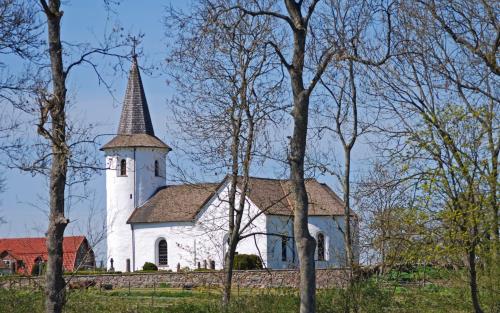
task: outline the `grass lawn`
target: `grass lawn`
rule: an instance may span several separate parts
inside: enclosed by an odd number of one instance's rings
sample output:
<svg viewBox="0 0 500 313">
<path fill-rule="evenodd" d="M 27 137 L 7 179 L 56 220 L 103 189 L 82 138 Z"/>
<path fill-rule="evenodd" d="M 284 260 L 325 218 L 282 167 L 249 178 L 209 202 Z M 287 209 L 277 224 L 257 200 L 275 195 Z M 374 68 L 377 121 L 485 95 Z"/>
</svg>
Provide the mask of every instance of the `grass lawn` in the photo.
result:
<svg viewBox="0 0 500 313">
<path fill-rule="evenodd" d="M 220 298 L 220 289 L 197 288 L 191 291 L 171 288 L 143 289 L 134 288 L 130 290 L 120 289 L 108 291 L 100 291 L 96 289 L 90 289 L 86 291 L 72 291 L 68 293 L 68 300 L 64 312 L 142 312 L 146 313 L 153 312 L 189 313 L 208 312 L 221 312 L 219 304 Z M 360 312 L 471 312 L 468 295 L 464 289 L 456 288 L 440 287 L 436 285 L 428 285 L 424 287 L 396 287 L 390 286 L 382 288 L 365 287 L 359 290 Z M 296 290 L 286 289 L 243 289 L 234 291 L 232 305 L 229 312 L 242 313 L 266 313 L 297 312 L 299 302 Z M 0 312 L 17 313 L 32 313 L 43 312 L 43 296 L 41 291 L 21 290 L 14 291 L 0 290 Z M 345 299 L 343 290 L 334 289 L 318 291 L 318 313 L 332 313 L 343 312 L 342 304 Z"/>
</svg>

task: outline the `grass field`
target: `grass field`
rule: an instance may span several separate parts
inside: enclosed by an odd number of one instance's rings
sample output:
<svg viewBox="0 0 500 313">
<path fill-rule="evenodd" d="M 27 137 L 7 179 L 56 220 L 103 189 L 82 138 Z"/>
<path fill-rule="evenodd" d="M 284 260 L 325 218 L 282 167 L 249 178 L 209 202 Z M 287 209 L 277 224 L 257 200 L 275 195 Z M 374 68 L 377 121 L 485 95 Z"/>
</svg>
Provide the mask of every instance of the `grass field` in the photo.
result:
<svg viewBox="0 0 500 313">
<path fill-rule="evenodd" d="M 220 290 L 212 289 L 197 289 L 190 291 L 168 288 L 159 288 L 155 290 L 149 289 L 122 289 L 110 291 L 101 291 L 92 289 L 85 291 L 73 291 L 69 293 L 65 312 L 169 312 L 182 313 L 221 312 L 219 304 L 220 298 Z M 471 312 L 466 291 L 459 288 L 444 288 L 431 285 L 424 287 L 397 287 L 384 290 L 364 290 L 359 302 L 361 312 Z M 287 289 L 251 289 L 234 292 L 232 305 L 229 312 L 246 313 L 280 313 L 297 311 L 299 300 L 295 291 Z M 43 312 L 43 296 L 41 291 L 23 290 L 12 291 L 2 290 L 0 294 L 0 312 L 19 313 Z M 318 294 L 318 313 L 324 313 L 343 312 L 343 290 L 320 290 Z"/>
<path fill-rule="evenodd" d="M 360 313 L 392 312 L 411 313 L 432 312 L 453 313 L 472 312 L 468 290 L 463 280 L 442 276 L 422 282 L 417 282 L 422 278 L 414 273 L 406 276 L 402 275 L 384 280 L 374 279 L 362 283 L 349 293 L 342 289 L 317 290 L 317 313 L 343 313 L 347 294 L 355 294 Z M 91 288 L 87 290 L 68 291 L 65 312 L 153 313 L 162 312 L 183 313 L 222 312 L 220 305 L 221 290 L 216 288 L 196 288 L 192 290 L 186 290 L 171 288 L 118 289 L 107 291 Z M 227 313 L 279 313 L 298 312 L 299 301 L 297 290 L 291 289 L 234 289 L 231 305 Z M 40 290 L 4 290 L 0 291 L 0 313 L 40 313 L 44 311 L 43 294 Z M 481 296 L 485 313 L 500 313 L 500 295 L 484 293 Z"/>
</svg>

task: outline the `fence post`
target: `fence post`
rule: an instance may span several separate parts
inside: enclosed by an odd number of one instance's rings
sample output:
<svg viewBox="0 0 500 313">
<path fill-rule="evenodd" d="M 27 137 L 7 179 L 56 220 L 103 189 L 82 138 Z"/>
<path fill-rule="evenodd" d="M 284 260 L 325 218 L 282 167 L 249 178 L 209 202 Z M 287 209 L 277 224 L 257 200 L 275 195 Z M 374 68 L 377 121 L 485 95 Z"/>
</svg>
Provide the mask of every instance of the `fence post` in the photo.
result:
<svg viewBox="0 0 500 313">
<path fill-rule="evenodd" d="M 151 305 L 154 306 L 154 299 L 156 291 L 156 281 L 154 278 L 153 283 L 153 294 L 151 300 Z"/>
</svg>

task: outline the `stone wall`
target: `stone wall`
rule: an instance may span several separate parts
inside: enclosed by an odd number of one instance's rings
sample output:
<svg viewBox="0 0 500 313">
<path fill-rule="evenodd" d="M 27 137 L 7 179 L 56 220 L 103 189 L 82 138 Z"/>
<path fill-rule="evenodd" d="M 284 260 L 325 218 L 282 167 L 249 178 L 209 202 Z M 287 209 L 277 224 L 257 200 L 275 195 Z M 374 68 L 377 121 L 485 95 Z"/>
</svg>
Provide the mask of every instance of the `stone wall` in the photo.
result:
<svg viewBox="0 0 500 313">
<path fill-rule="evenodd" d="M 223 284 L 224 273 L 220 271 L 206 271 L 202 272 L 187 272 L 183 273 L 173 272 L 140 273 L 118 274 L 88 275 L 81 275 L 67 276 L 66 279 L 73 282 L 80 281 L 95 281 L 97 286 L 104 284 L 111 284 L 115 288 L 125 288 L 129 287 L 136 288 L 149 288 L 163 284 L 172 287 L 184 287 L 188 286 L 195 287 L 221 287 Z M 282 287 L 297 288 L 299 283 L 299 272 L 296 270 L 252 270 L 250 271 L 235 271 L 233 278 L 233 285 L 245 288 L 277 288 Z M 317 288 L 325 288 L 342 286 L 345 282 L 346 272 L 342 269 L 317 269 L 316 274 Z M 23 277 L 11 278 L 7 278 L 0 280 L 0 287 L 5 288 L 27 287 L 32 286 L 36 287 L 43 284 L 43 278 Z"/>
</svg>

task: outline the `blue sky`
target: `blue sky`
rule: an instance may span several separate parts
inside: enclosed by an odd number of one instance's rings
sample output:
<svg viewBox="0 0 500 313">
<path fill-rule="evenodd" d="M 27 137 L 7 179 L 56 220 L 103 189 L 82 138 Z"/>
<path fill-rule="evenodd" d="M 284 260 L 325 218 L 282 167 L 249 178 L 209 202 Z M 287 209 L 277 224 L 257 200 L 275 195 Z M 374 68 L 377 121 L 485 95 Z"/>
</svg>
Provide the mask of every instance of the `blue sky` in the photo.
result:
<svg viewBox="0 0 500 313">
<path fill-rule="evenodd" d="M 167 52 L 166 41 L 162 19 L 165 13 L 165 7 L 170 4 L 176 7 L 184 6 L 186 1 L 122 1 L 120 5 L 113 8 L 115 12 L 108 17 L 101 0 L 93 0 L 77 1 L 65 1 L 62 31 L 63 40 L 74 43 L 81 42 L 93 43 L 104 35 L 103 29 L 109 28 L 118 23 L 128 32 L 135 34 L 141 33 L 145 35 L 140 46 L 144 54 L 138 63 L 149 64 L 162 64 Z M 43 236 L 47 226 L 47 184 L 45 178 L 22 173 L 17 170 L 6 170 L 5 174 L 7 189 L 0 197 L 0 215 L 6 219 L 8 223 L 0 225 L 0 237 Z M 114 102 L 106 89 L 99 85 L 95 76 L 89 68 L 82 67 L 73 72 L 68 83 L 68 89 L 75 108 L 73 116 L 96 125 L 95 133 L 115 133 L 121 110 L 121 105 L 127 81 L 126 73 L 105 76 L 106 80 L 111 83 L 118 102 Z M 70 206 L 68 214 L 71 222 L 65 234 L 87 234 L 89 211 L 94 217 L 91 224 L 97 229 L 105 216 L 105 183 L 104 174 L 94 176 L 87 187 L 89 200 Z M 165 73 L 159 70 L 149 75 L 142 76 L 156 135 L 168 143 L 176 139 L 169 135 L 166 125 L 172 122 L 167 100 L 174 91 L 167 86 Z M 253 173 L 257 175 L 270 177 L 281 171 L 269 166 Z M 333 185 L 333 178 L 322 178 L 321 180 Z M 99 256 L 103 257 L 101 245 Z M 212 176 L 206 175 L 207 180 Z"/>
<path fill-rule="evenodd" d="M 123 1 L 120 5 L 113 8 L 116 14 L 107 15 L 101 0 L 65 1 L 62 31 L 63 40 L 71 42 L 95 42 L 103 36 L 105 26 L 112 27 L 117 22 L 132 34 L 145 33 L 141 45 L 144 55 L 141 61 L 151 64 L 161 64 L 166 54 L 162 20 L 165 8 L 170 3 L 165 1 L 141 1 Z M 45 178 L 22 173 L 17 170 L 6 170 L 5 174 L 7 190 L 0 196 L 0 215 L 6 219 L 7 223 L 0 226 L 0 237 L 27 236 L 36 236 L 43 235 L 47 224 L 46 210 L 47 186 Z M 115 133 L 120 114 L 122 100 L 127 81 L 126 73 L 113 77 L 109 76 L 105 78 L 112 84 L 118 103 L 114 103 L 112 98 L 103 86 L 99 86 L 95 76 L 89 68 L 81 67 L 72 72 L 68 86 L 69 93 L 74 100 L 75 114 L 80 119 L 97 124 L 99 133 Z M 164 76 L 160 70 L 150 75 L 143 75 L 143 80 L 153 121 L 157 135 L 167 142 L 166 125 L 169 116 L 166 101 L 169 93 Z M 85 231 L 89 206 L 95 207 L 95 211 L 101 216 L 105 208 L 105 181 L 103 175 L 95 175 L 89 186 L 89 190 L 96 195 L 91 197 L 94 201 L 88 201 L 71 208 L 69 214 L 72 222 L 67 230 L 68 234 L 77 234 Z M 176 7 L 179 3 L 172 2 Z"/>
</svg>

